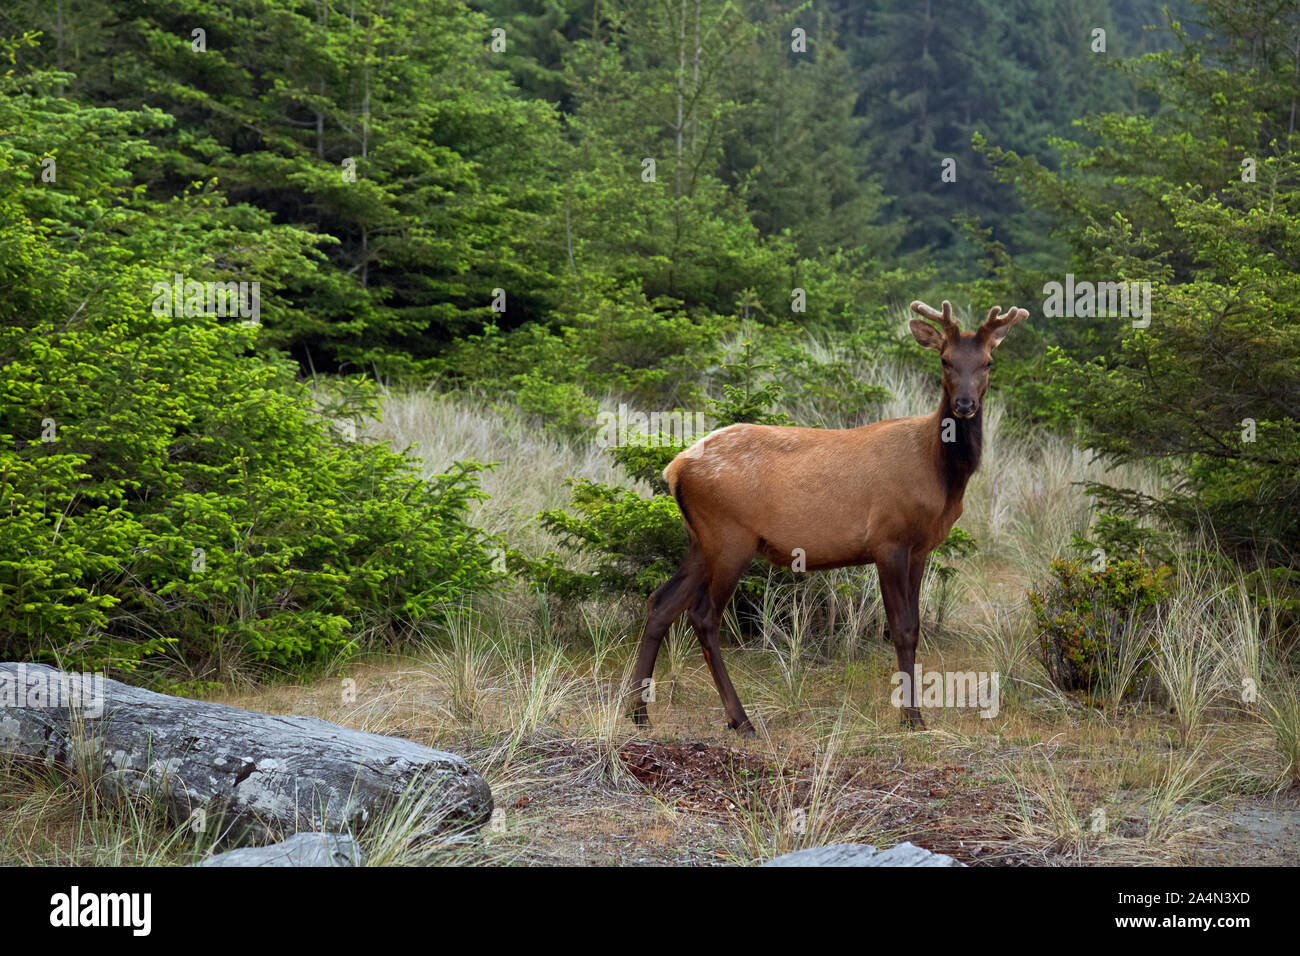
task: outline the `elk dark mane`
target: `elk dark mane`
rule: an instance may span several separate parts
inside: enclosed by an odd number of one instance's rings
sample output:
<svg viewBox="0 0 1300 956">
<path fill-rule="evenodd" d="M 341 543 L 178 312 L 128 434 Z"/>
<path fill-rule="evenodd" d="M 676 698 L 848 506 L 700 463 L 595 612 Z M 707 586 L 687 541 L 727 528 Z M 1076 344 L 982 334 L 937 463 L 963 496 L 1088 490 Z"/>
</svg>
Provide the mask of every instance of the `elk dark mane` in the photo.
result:
<svg viewBox="0 0 1300 956">
<path fill-rule="evenodd" d="M 956 419 L 949 396 L 945 393 L 939 412 L 940 423 L 950 419 L 954 422 L 956 440 L 952 442 L 939 441 L 939 467 L 949 499 L 962 497 L 968 481 L 980 465 L 983 449 L 982 408 L 970 419 Z"/>
</svg>

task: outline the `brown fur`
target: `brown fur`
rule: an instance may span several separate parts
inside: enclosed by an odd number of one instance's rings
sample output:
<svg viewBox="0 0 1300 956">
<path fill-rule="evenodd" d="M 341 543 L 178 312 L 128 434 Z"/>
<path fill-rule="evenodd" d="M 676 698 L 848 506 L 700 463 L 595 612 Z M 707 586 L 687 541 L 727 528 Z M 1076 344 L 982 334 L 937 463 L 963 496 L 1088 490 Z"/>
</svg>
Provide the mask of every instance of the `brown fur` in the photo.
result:
<svg viewBox="0 0 1300 956">
<path fill-rule="evenodd" d="M 940 352 L 944 365 L 943 400 L 933 414 L 888 420 L 853 429 L 836 430 L 738 424 L 717 430 L 677 456 L 663 473 L 686 521 L 691 549 L 678 572 L 652 596 L 633 681 L 632 718 L 641 724 L 647 720 L 644 693 L 663 634 L 684 609 L 688 611 L 733 729 L 753 731 L 722 663 L 718 632 L 722 612 L 755 553 L 780 566 L 790 566 L 801 548 L 809 571 L 875 562 L 901 673 L 912 674 L 919 631 L 919 588 L 927 556 L 942 542 L 961 513 L 966 482 L 978 466 L 981 452 L 982 405 L 991 353 L 1010 327 L 1029 313 L 1014 309 L 1002 317 L 995 306 L 976 333 L 961 333 L 944 301 L 942 314 L 915 301 L 913 310 L 943 325 L 943 333 L 919 319 L 910 323 L 917 342 Z M 920 725 L 919 711 L 913 699 L 905 709 L 905 723 Z M 951 420 L 955 441 L 943 442 L 945 420 Z"/>
</svg>

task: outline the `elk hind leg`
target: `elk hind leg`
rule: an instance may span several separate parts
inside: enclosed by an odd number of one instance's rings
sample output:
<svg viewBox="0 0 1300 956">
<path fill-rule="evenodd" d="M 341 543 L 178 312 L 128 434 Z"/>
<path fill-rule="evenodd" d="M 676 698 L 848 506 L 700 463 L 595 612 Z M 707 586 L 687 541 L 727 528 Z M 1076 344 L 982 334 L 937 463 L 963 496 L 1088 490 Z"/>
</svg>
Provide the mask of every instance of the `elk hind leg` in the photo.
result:
<svg viewBox="0 0 1300 956">
<path fill-rule="evenodd" d="M 726 712 L 729 727 L 746 736 L 756 736 L 755 730 L 742 705 L 732 683 L 722 657 L 720 645 L 720 626 L 723 613 L 752 557 L 752 550 L 741 558 L 738 554 L 725 567 L 717 569 L 691 609 L 689 617 Z"/>
<path fill-rule="evenodd" d="M 679 568 L 670 579 L 653 593 L 648 601 L 647 619 L 639 647 L 630 690 L 628 717 L 638 725 L 648 725 L 647 702 L 650 698 L 654 667 L 661 642 L 673 623 L 704 589 L 706 584 L 703 556 L 697 544 L 693 541 L 691 550 Z"/>
</svg>

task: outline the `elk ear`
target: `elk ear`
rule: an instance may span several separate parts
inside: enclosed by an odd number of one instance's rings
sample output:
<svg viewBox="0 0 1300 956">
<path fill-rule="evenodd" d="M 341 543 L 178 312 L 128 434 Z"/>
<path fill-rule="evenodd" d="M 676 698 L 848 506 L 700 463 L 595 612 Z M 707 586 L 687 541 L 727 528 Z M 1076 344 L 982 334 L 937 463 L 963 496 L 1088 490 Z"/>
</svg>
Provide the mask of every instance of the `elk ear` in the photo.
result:
<svg viewBox="0 0 1300 956">
<path fill-rule="evenodd" d="M 910 330 L 918 343 L 925 347 L 941 351 L 945 342 L 944 336 L 930 324 L 920 319 L 912 319 L 909 323 Z"/>
</svg>

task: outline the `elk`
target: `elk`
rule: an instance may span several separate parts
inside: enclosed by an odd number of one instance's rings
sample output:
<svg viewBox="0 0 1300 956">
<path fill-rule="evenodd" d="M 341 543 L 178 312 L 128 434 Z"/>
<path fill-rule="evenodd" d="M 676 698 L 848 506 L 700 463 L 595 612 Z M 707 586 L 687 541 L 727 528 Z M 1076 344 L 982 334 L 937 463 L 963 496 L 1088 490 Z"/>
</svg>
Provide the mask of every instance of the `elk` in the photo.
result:
<svg viewBox="0 0 1300 956">
<path fill-rule="evenodd" d="M 891 419 L 848 430 L 738 424 L 716 430 L 676 456 L 663 472 L 689 536 L 689 551 L 676 573 L 652 594 L 631 684 L 629 716 L 638 725 L 647 725 L 647 694 L 660 644 L 673 622 L 686 610 L 732 728 L 751 736 L 755 732 L 732 684 L 721 656 L 719 630 L 724 610 L 756 552 L 777 566 L 791 566 L 798 556 L 807 571 L 875 563 L 899 672 L 904 675 L 901 724 L 924 729 L 913 675 L 919 634 L 919 593 L 928 555 L 943 541 L 962 512 L 964 489 L 981 461 L 982 407 L 994 351 L 1012 326 L 1028 317 L 1027 310 L 1014 308 L 1004 314 L 994 305 L 976 332 L 962 332 L 945 300 L 941 312 L 915 300 L 910 308 L 925 319 L 911 319 L 909 327 L 919 345 L 940 352 L 943 393 L 938 410 L 928 415 Z"/>
</svg>

